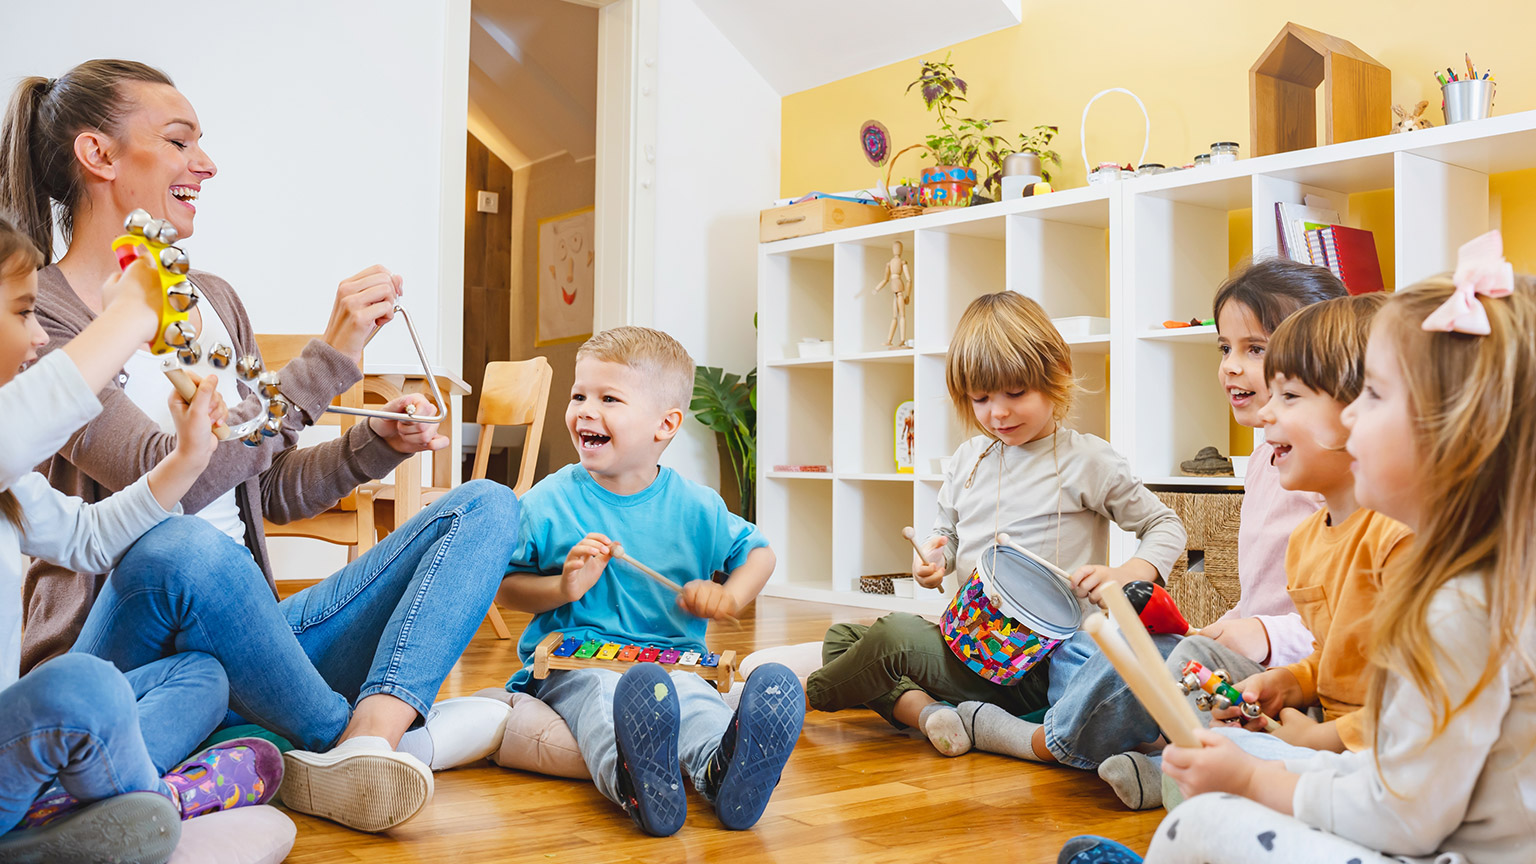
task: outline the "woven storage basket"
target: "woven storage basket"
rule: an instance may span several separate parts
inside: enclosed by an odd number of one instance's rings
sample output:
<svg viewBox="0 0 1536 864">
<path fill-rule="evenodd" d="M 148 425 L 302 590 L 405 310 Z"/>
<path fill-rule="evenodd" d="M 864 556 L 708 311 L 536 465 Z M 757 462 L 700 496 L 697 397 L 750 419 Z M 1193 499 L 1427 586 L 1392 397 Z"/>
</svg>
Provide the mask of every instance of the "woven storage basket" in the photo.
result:
<svg viewBox="0 0 1536 864">
<path fill-rule="evenodd" d="M 1237 560 L 1238 536 L 1242 492 L 1193 493 L 1160 491 L 1155 494 L 1180 517 L 1187 532 L 1186 552 L 1177 559 L 1168 581 L 1169 592 L 1192 627 L 1204 627 L 1235 606 L 1240 594 Z M 1188 572 L 1189 553 L 1192 549 L 1204 552 L 1204 572 Z"/>
</svg>

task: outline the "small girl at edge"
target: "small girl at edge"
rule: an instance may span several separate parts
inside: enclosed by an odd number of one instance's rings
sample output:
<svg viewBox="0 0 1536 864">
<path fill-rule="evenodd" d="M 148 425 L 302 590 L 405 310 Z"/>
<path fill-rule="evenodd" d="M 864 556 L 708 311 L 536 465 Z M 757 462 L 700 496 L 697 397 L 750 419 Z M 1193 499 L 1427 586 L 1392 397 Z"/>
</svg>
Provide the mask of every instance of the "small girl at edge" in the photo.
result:
<svg viewBox="0 0 1536 864">
<path fill-rule="evenodd" d="M 48 860 L 68 849 L 71 859 L 165 861 L 177 843 L 180 819 L 270 800 L 282 778 L 282 761 L 274 745 L 256 738 L 225 741 L 182 761 L 223 719 L 227 706 L 228 682 L 218 661 L 203 652 L 180 653 L 124 674 L 104 660 L 77 653 L 53 658 L 18 680 L 21 554 L 76 566 L 109 569 L 141 534 L 170 516 L 217 446 L 210 425 L 224 414 L 211 377 L 203 381 L 191 406 L 177 400 L 171 405 L 179 430 L 178 449 L 139 482 L 96 505 L 87 505 L 56 491 L 30 468 L 49 456 L 72 431 L 102 409 L 95 394 L 158 326 L 159 286 L 146 264 L 137 263 L 103 290 L 114 298 L 94 324 L 46 359 L 37 361 L 37 349 L 48 341 L 33 312 L 42 254 L 4 218 L 0 218 L 0 417 L 6 445 L 0 459 L 0 590 L 0 693 L 0 861 Z"/>
<path fill-rule="evenodd" d="M 938 516 L 920 557 L 913 555 L 913 575 L 919 586 L 938 587 L 947 573 L 969 574 L 998 532 L 1072 573 L 1076 594 L 1096 600 L 1102 582 L 1164 579 L 1183 548 L 1186 535 L 1178 518 L 1133 476 L 1123 458 L 1102 439 L 1063 428 L 1075 391 L 1070 350 L 1038 303 L 1013 291 L 981 295 L 965 310 L 949 348 L 946 376 L 949 393 L 961 418 L 980 433 L 956 449 L 938 499 Z M 826 664 L 806 680 L 810 707 L 828 712 L 866 705 L 897 728 L 916 727 L 946 757 L 970 750 L 973 741 L 959 712 L 943 702 L 996 704 L 1014 715 L 1037 711 L 1056 699 L 1093 646 L 1081 632 L 1012 685 L 995 684 L 976 674 L 951 652 L 938 625 L 914 615 L 893 612 L 870 625 L 838 624 L 828 630 L 822 651 Z M 1087 563 L 1106 558 L 1109 520 L 1141 539 L 1136 555 L 1118 568 Z"/>
</svg>

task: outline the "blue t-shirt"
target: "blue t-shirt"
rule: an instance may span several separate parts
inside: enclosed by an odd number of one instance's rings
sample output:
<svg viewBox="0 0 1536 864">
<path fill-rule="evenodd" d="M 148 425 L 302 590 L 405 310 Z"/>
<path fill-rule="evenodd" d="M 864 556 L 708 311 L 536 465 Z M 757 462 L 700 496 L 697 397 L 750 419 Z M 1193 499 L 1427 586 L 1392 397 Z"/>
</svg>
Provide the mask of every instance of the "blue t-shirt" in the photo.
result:
<svg viewBox="0 0 1536 864">
<path fill-rule="evenodd" d="M 578 464 L 568 465 L 538 483 L 521 500 L 517 545 L 509 571 L 560 576 L 569 550 L 589 533 L 600 533 L 623 546 L 625 553 L 679 584 L 711 578 L 715 570 L 732 571 L 743 564 L 750 550 L 769 545 L 754 525 L 729 512 L 716 491 L 692 482 L 663 466 L 650 486 L 634 495 L 618 495 L 603 488 Z M 507 690 L 524 690 L 531 677 L 531 660 L 535 646 L 549 633 L 559 631 L 567 637 L 704 652 L 707 621 L 680 611 L 675 593 L 623 561 L 611 560 L 591 589 L 577 601 L 536 615 L 520 638 L 517 653 L 525 666 L 508 681 Z"/>
</svg>

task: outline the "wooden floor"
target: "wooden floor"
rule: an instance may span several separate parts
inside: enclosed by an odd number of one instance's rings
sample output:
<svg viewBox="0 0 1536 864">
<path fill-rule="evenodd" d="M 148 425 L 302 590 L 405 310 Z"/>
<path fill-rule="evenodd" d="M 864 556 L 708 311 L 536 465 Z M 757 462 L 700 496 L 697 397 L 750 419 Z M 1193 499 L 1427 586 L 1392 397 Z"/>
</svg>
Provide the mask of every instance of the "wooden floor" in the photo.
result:
<svg viewBox="0 0 1536 864">
<path fill-rule="evenodd" d="M 299 834 L 289 862 L 559 862 L 790 862 L 794 864 L 992 860 L 1014 864 L 1053 862 L 1064 840 L 1079 833 L 1100 833 L 1144 850 L 1164 811 L 1127 812 L 1094 774 L 975 753 L 952 759 L 940 756 L 926 742 L 900 737 L 869 711 L 808 714 L 802 737 L 763 818 L 751 832 L 725 831 L 702 800 L 690 791 L 688 822 L 673 838 L 644 836 L 620 809 L 602 797 L 589 782 L 544 777 L 485 765 L 436 774 L 435 798 L 418 817 L 385 835 L 366 835 L 293 812 Z M 743 616 L 743 628 L 712 627 L 709 643 L 714 650 L 733 648 L 743 655 L 757 648 L 817 640 L 834 621 L 871 620 L 868 611 L 764 597 Z M 497 640 L 484 624 L 442 688 L 440 699 L 502 684 L 518 666 L 513 642 Z M 507 614 L 514 635 L 522 629 L 527 616 Z"/>
</svg>

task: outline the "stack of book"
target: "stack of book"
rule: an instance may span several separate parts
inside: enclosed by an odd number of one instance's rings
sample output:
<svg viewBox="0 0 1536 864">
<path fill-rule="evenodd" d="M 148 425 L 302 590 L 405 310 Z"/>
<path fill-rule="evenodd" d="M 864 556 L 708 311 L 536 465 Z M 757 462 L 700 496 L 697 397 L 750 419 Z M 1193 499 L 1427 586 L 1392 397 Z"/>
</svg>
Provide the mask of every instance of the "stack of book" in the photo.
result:
<svg viewBox="0 0 1536 864">
<path fill-rule="evenodd" d="M 1276 203 L 1276 219 L 1282 254 L 1294 260 L 1327 268 L 1339 278 L 1352 295 L 1384 290 L 1384 282 L 1373 235 L 1367 230 L 1338 225 L 1339 213 L 1314 200 L 1304 206 L 1280 202 Z"/>
</svg>

